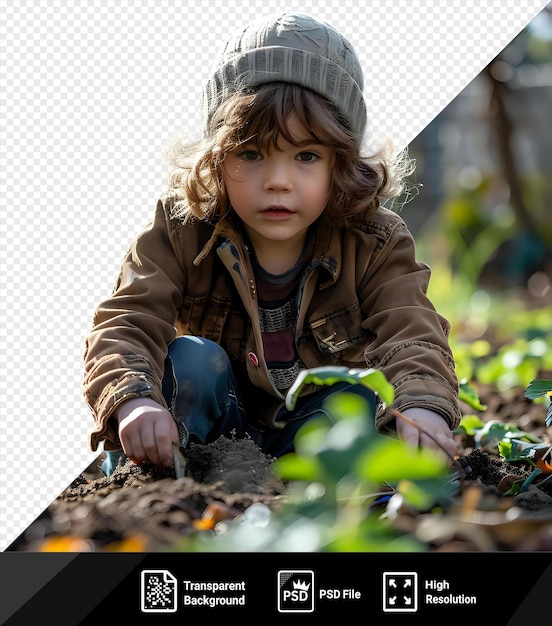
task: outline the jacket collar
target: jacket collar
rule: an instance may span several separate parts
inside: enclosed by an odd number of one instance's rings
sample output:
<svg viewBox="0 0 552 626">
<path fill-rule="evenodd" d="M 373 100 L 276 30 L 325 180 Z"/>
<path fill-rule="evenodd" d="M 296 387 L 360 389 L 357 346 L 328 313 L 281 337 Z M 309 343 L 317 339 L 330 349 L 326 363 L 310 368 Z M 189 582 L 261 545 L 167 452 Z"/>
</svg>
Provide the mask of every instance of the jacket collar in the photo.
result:
<svg viewBox="0 0 552 626">
<path fill-rule="evenodd" d="M 241 240 L 236 217 L 234 216 L 234 212 L 230 210 L 217 221 L 210 238 L 193 261 L 194 266 L 199 266 L 201 263 L 218 243 L 220 239 L 224 240 L 229 239 L 237 245 Z"/>
<path fill-rule="evenodd" d="M 323 213 L 316 226 L 315 235 L 315 241 L 311 266 L 318 266 L 324 268 L 328 274 L 328 279 L 320 285 L 322 289 L 333 284 L 338 280 L 341 270 L 341 229 L 337 228 L 331 224 Z M 194 260 L 194 265 L 198 266 L 221 240 L 229 240 L 239 247 L 243 247 L 243 239 L 241 235 L 239 218 L 235 215 L 234 211 L 230 210 L 215 224 L 212 235 Z"/>
<path fill-rule="evenodd" d="M 321 289 L 331 286 L 337 281 L 341 272 L 342 264 L 342 257 L 341 240 L 342 230 L 331 224 L 324 212 L 317 223 L 315 234 L 315 242 L 312 262 L 327 271 L 328 278 L 319 284 Z"/>
</svg>

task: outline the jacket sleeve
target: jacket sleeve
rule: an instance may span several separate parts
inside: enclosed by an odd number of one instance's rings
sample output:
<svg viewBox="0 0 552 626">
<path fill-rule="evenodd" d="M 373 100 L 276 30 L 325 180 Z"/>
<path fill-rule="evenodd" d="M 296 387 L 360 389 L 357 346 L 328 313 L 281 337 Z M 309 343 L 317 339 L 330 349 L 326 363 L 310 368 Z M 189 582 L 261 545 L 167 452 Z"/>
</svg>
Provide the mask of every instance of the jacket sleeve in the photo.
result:
<svg viewBox="0 0 552 626">
<path fill-rule="evenodd" d="M 109 418 L 121 402 L 133 397 L 149 396 L 166 407 L 161 390 L 161 382 L 168 345 L 176 334 L 175 325 L 185 282 L 185 273 L 171 240 L 170 234 L 173 226 L 166 212 L 164 202 L 158 201 L 153 220 L 136 237 L 124 258 L 119 275 L 110 297 L 101 302 L 95 312 L 91 330 L 85 340 L 83 394 L 95 420 L 96 428 L 90 435 L 91 450 L 96 450 L 100 441 L 105 440 L 106 449 L 120 447 L 116 424 Z"/>
<path fill-rule="evenodd" d="M 380 214 L 384 219 L 380 222 L 376 220 L 370 226 L 379 243 L 373 248 L 368 269 L 360 285 L 361 303 L 364 315 L 363 327 L 371 340 L 365 351 L 365 359 L 368 367 L 380 369 L 394 386 L 395 393 L 394 408 L 401 412 L 412 407 L 426 408 L 441 414 L 452 429 L 456 429 L 461 417 L 458 402 L 458 384 L 453 356 L 448 341 L 450 325 L 435 309 L 426 295 L 431 273 L 428 265 L 416 261 L 414 240 L 404 221 L 397 215 L 383 210 Z M 381 431 L 390 427 L 395 418 L 388 408 L 379 406 L 376 416 L 376 427 Z"/>
</svg>

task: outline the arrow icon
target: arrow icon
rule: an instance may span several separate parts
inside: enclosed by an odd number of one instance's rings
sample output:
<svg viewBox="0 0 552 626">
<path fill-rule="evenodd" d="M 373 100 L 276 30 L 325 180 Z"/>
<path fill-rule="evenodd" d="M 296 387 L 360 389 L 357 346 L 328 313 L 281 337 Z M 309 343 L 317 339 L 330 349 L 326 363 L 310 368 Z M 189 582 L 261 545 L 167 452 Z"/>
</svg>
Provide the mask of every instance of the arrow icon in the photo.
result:
<svg viewBox="0 0 552 626">
<path fill-rule="evenodd" d="M 391 572 L 383 572 L 383 611 L 398 613 L 402 612 L 413 613 L 418 611 L 418 573 L 411 571 L 395 571 Z"/>
</svg>

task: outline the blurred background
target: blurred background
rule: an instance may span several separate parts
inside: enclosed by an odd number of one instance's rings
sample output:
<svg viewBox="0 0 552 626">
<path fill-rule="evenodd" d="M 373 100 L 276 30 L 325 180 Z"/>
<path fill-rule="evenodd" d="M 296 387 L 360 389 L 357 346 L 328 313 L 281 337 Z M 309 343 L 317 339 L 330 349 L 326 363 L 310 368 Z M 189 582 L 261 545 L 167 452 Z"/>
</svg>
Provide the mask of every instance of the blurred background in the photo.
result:
<svg viewBox="0 0 552 626">
<path fill-rule="evenodd" d="M 472 342 L 492 336 L 495 343 L 514 340 L 518 331 L 525 335 L 538 328 L 538 334 L 549 338 L 552 330 L 552 6 L 551 2 L 409 145 L 409 157 L 416 159 L 416 170 L 411 181 L 415 187 L 400 212 L 416 237 L 419 257 L 433 268 L 430 295 L 436 306 L 452 323 L 453 340 Z M 523 316 L 522 330 L 514 324 Z"/>
</svg>

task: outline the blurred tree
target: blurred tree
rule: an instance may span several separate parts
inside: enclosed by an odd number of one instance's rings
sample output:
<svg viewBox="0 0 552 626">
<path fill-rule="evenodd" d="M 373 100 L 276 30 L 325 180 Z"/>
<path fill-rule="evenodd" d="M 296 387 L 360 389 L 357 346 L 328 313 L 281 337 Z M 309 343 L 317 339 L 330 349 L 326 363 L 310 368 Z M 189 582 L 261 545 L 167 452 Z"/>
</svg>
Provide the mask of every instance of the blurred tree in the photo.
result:
<svg viewBox="0 0 552 626">
<path fill-rule="evenodd" d="M 455 271 L 469 273 L 474 282 L 490 288 L 525 284 L 535 272 L 542 272 L 552 284 L 552 3 L 497 56 L 411 144 L 410 151 L 418 164 L 415 182 L 424 185 L 402 212 L 419 239 L 424 237 L 432 242 L 428 253 L 447 257 L 450 265 Z"/>
</svg>

